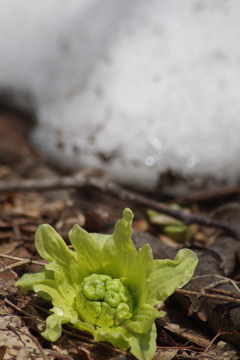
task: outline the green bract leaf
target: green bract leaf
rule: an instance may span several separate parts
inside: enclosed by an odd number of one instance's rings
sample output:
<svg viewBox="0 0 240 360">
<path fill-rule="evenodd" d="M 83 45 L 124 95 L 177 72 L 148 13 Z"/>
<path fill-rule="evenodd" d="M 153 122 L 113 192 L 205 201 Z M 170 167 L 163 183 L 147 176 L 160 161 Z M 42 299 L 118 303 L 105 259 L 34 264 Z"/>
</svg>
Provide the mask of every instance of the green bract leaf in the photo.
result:
<svg viewBox="0 0 240 360">
<path fill-rule="evenodd" d="M 36 274 L 26 274 L 14 284 L 19 287 L 34 291 L 43 298 L 51 301 L 54 307 L 50 310 L 54 313 L 46 319 L 46 329 L 41 335 L 49 341 L 55 341 L 62 335 L 62 324 L 69 322 L 79 329 L 91 333 L 96 341 L 108 341 L 114 346 L 125 350 L 130 348 L 131 353 L 139 359 L 151 360 L 154 355 L 156 348 L 156 327 L 154 323 L 155 319 L 163 316 L 164 312 L 159 312 L 153 307 L 165 300 L 176 288 L 184 285 L 190 280 L 197 263 L 197 256 L 188 249 L 181 249 L 174 260 L 153 260 L 151 247 L 146 243 L 138 252 L 131 239 L 133 214 L 130 209 L 124 209 L 123 218 L 117 222 L 113 235 L 90 234 L 76 224 L 69 234 L 69 238 L 76 252 L 69 250 L 62 238 L 48 225 L 41 225 L 37 231 L 35 239 L 37 249 L 40 255 L 49 262 Z"/>
<path fill-rule="evenodd" d="M 178 253 L 173 261 L 167 259 L 165 260 L 154 260 L 154 269 L 151 275 L 151 283 L 146 301 L 150 305 L 155 306 L 160 303 L 165 301 L 175 290 L 176 288 L 180 288 L 186 284 L 192 277 L 198 261 L 197 256 L 195 253 L 188 249 L 181 249 Z"/>
<path fill-rule="evenodd" d="M 156 326 L 154 322 L 152 326 L 148 333 L 144 333 L 142 334 L 138 333 L 134 336 L 131 339 L 131 343 L 130 341 L 131 347 L 131 352 L 136 358 L 141 359 L 151 359 L 154 357 L 156 350 L 156 341 L 157 335 Z"/>
<path fill-rule="evenodd" d="M 169 216 L 165 214 L 159 213 L 156 211 L 149 209 L 148 211 L 147 209 L 147 214 L 151 223 L 158 225 L 160 225 L 162 228 L 163 233 L 175 241 L 181 243 L 183 243 L 191 239 L 195 231 L 195 225 L 191 225 L 187 226 L 181 221 L 173 217 Z M 181 210 L 183 209 L 177 204 L 173 204 L 169 207 L 174 210 Z M 188 212 L 188 210 L 183 210 L 184 211 Z"/>
<path fill-rule="evenodd" d="M 183 243 L 191 239 L 193 235 L 194 231 L 192 226 L 187 226 L 183 224 L 180 224 L 176 225 L 168 225 L 164 226 L 164 233 L 169 237 L 175 241 L 181 243 Z"/>
<path fill-rule="evenodd" d="M 127 320 L 126 321 L 127 328 L 135 333 L 139 333 L 140 334 L 149 332 L 152 326 L 154 320 L 163 316 L 162 313 L 158 312 L 155 308 L 150 305 L 146 304 L 144 304 L 142 308 L 134 313 L 131 319 Z"/>
<path fill-rule="evenodd" d="M 52 315 L 48 317 L 46 321 L 46 329 L 41 335 L 46 339 L 53 342 L 57 340 L 62 334 L 62 324 L 69 322 L 69 318 L 65 318 L 61 316 L 53 315 Z"/>
<path fill-rule="evenodd" d="M 135 309 L 140 309 L 145 302 L 150 284 L 150 277 L 153 270 L 154 263 L 152 256 L 152 251 L 151 247 L 146 243 L 139 251 L 135 257 L 132 263 L 131 269 L 125 278 L 122 279 L 122 281 L 126 287 L 130 290 L 136 305 Z M 138 270 L 141 269 L 141 271 Z"/>
<path fill-rule="evenodd" d="M 43 280 L 41 281 L 37 281 L 35 285 L 33 286 L 33 290 L 38 293 L 41 292 L 47 293 L 51 299 L 52 302 L 54 306 L 60 306 L 63 304 L 65 304 L 65 300 L 64 296 L 59 290 L 57 284 L 55 280 Z"/>
<path fill-rule="evenodd" d="M 34 274 L 28 273 L 29 274 L 24 274 L 20 279 L 15 282 L 15 286 L 26 289 L 32 291 L 34 291 L 33 286 L 39 281 L 45 280 L 48 279 L 54 279 L 54 275 L 52 271 L 47 271 L 44 266 L 38 273 Z"/>
<path fill-rule="evenodd" d="M 182 221 L 168 215 L 160 213 L 156 211 L 150 209 L 146 211 L 147 214 L 151 223 L 158 225 L 163 225 L 161 226 L 168 225 L 172 225 L 183 224 Z M 179 210 L 182 208 L 174 208 L 174 210 Z M 173 208 L 172 205 L 171 208 Z"/>
<path fill-rule="evenodd" d="M 55 261 L 61 266 L 67 268 L 69 263 L 75 256 L 74 252 L 68 249 L 64 241 L 61 237 L 49 224 L 44 224 L 39 226 L 36 232 L 35 238 L 35 242 L 38 253 L 46 260 L 50 262 Z"/>
<path fill-rule="evenodd" d="M 112 237 L 108 239 L 102 249 L 102 255 L 101 259 L 104 267 L 104 273 L 108 274 L 114 278 L 119 278 L 127 276 L 129 273 L 136 256 L 137 255 L 137 251 L 132 241 L 130 236 L 132 232 L 131 223 L 132 225 L 133 214 L 130 209 L 125 209 L 123 213 L 123 218 L 117 222 L 115 226 L 115 230 Z"/>
<path fill-rule="evenodd" d="M 113 235 L 108 235 L 102 234 L 92 233 L 91 235 L 93 239 L 100 247 L 102 249 L 105 244 L 112 236 Z"/>
<path fill-rule="evenodd" d="M 69 233 L 69 238 L 77 253 L 77 261 L 79 266 L 81 270 L 81 274 L 83 279 L 87 276 L 93 273 L 101 273 L 103 269 L 102 270 L 102 265 L 100 260 L 101 258 L 101 247 L 94 238 L 94 237 L 79 226 L 75 225 Z"/>
</svg>

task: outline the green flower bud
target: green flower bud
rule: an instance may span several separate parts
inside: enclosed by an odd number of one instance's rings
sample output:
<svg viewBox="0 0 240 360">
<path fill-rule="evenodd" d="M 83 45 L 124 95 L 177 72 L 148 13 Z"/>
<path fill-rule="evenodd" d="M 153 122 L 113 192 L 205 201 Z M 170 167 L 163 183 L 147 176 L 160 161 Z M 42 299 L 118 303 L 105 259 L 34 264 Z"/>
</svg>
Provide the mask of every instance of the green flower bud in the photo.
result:
<svg viewBox="0 0 240 360">
<path fill-rule="evenodd" d="M 101 305 L 102 309 L 102 311 L 100 315 L 96 320 L 96 323 L 95 321 L 96 326 L 103 328 L 110 328 L 113 326 L 114 322 L 114 316 L 115 312 L 114 311 L 107 303 L 103 302 Z"/>
<path fill-rule="evenodd" d="M 78 312 L 81 320 L 100 327 L 111 327 L 115 324 L 118 325 L 122 320 L 131 318 L 134 305 L 133 299 L 129 291 L 122 283 L 120 279 L 113 279 L 109 276 L 104 275 L 92 274 L 84 279 L 81 285 L 75 301 L 76 309 Z"/>
</svg>

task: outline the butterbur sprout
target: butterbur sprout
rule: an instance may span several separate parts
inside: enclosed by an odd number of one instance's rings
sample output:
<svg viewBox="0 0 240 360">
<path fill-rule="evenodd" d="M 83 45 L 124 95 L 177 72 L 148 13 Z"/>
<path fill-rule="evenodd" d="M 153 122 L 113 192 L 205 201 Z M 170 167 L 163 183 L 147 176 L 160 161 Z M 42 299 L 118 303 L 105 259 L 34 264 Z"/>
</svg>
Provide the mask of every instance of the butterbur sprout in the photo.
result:
<svg viewBox="0 0 240 360">
<path fill-rule="evenodd" d="M 76 224 L 68 234 L 75 251 L 69 249 L 59 234 L 48 224 L 40 225 L 36 233 L 35 241 L 38 252 L 48 262 L 37 274 L 25 274 L 14 284 L 19 287 L 36 292 L 41 297 L 52 302 L 53 306 L 51 310 L 52 314 L 46 319 L 46 329 L 41 336 L 50 341 L 55 341 L 62 335 L 62 324 L 70 323 L 80 330 L 90 332 L 96 341 L 108 341 L 114 346 L 124 350 L 130 349 L 131 353 L 139 359 L 151 360 L 156 352 L 156 328 L 154 320 L 165 315 L 164 311 L 158 311 L 155 307 L 163 302 L 178 288 L 182 287 L 191 279 L 198 261 L 195 253 L 188 249 L 183 249 L 179 251 L 174 260 L 153 260 L 151 247 L 147 244 L 137 251 L 131 239 L 133 212 L 129 209 L 124 209 L 123 218 L 116 223 L 113 235 L 90 234 Z"/>
</svg>

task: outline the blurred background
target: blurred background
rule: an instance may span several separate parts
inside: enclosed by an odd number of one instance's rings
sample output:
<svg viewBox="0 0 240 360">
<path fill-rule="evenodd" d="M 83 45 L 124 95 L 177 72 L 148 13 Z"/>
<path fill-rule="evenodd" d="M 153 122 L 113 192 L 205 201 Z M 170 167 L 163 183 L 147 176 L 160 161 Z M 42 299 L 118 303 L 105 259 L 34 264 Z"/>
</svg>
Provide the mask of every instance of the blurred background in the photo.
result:
<svg viewBox="0 0 240 360">
<path fill-rule="evenodd" d="M 98 168 L 118 182 L 149 190 L 159 187 L 168 191 L 169 186 L 177 193 L 191 189 L 202 189 L 238 183 L 240 178 L 240 118 L 240 24 L 239 20 L 240 4 L 239 0 L 147 0 L 103 0 L 62 0 L 20 1 L 0 0 L 0 51 L 1 55 L 0 88 L 1 98 L 0 105 L 14 106 L 36 118 L 36 125 L 30 134 L 31 142 L 50 159 L 77 170 L 89 166 Z"/>
</svg>

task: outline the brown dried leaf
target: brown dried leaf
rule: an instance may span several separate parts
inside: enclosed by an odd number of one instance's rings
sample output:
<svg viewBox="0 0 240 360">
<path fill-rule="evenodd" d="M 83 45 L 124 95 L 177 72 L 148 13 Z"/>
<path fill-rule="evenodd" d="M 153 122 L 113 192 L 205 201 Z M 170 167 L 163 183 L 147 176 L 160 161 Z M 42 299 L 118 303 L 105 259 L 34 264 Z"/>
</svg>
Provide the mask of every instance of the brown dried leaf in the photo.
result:
<svg viewBox="0 0 240 360">
<path fill-rule="evenodd" d="M 4 358 L 4 360 L 10 359 L 17 356 L 19 352 L 19 348 L 28 348 L 38 350 L 38 349 L 34 341 L 32 341 L 31 336 L 27 327 L 23 325 L 23 323 L 20 317 L 15 315 L 10 315 L 8 316 L 2 316 L 0 319 L 0 335 L 1 343 L 0 345 L 6 347 L 6 352 Z M 37 360 L 43 360 L 40 356 L 34 357 Z M 21 329 L 21 332 L 17 331 Z M 10 330 L 9 325 L 11 328 Z"/>
<path fill-rule="evenodd" d="M 1 218 L 0 220 L 0 228 L 11 227 L 11 223 L 3 220 Z"/>
<path fill-rule="evenodd" d="M 133 229 L 135 229 L 141 231 L 147 231 L 149 227 L 149 222 L 147 220 L 143 219 L 137 221 L 133 221 Z"/>
<path fill-rule="evenodd" d="M 25 225 L 21 226 L 21 230 L 25 231 L 26 232 L 35 233 L 38 227 L 38 225 L 33 225 L 34 224 L 30 225 Z"/>
<path fill-rule="evenodd" d="M 0 340 L 0 360 L 4 360 L 3 359 L 7 349 L 7 347 L 5 343 L 6 342 L 4 342 Z"/>
<path fill-rule="evenodd" d="M 222 341 L 220 341 L 217 346 L 215 346 L 209 351 L 205 354 L 207 356 L 205 357 L 211 359 L 224 360 L 239 360 L 240 358 L 240 352 L 236 350 L 233 346 Z"/>
<path fill-rule="evenodd" d="M 22 245 L 22 243 L 16 242 L 9 242 L 11 243 L 6 243 L 0 244 L 0 253 L 3 254 L 8 255 L 14 252 L 16 248 L 20 245 Z M 0 237 L 1 239 L 1 234 Z"/>
<path fill-rule="evenodd" d="M 169 360 L 174 359 L 174 358 L 177 354 L 179 350 L 180 349 L 173 348 L 170 348 L 166 349 L 159 349 L 155 355 L 153 359 L 154 360 Z"/>
<path fill-rule="evenodd" d="M 13 236 L 13 231 L 1 231 L 0 234 L 0 240 L 8 239 L 9 238 Z"/>
<path fill-rule="evenodd" d="M 161 240 L 164 244 L 172 247 L 178 249 L 176 248 L 181 248 L 181 244 L 178 243 L 173 240 L 169 237 L 163 234 L 159 234 L 158 236 L 159 240 Z"/>
</svg>

